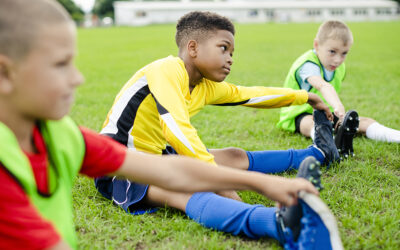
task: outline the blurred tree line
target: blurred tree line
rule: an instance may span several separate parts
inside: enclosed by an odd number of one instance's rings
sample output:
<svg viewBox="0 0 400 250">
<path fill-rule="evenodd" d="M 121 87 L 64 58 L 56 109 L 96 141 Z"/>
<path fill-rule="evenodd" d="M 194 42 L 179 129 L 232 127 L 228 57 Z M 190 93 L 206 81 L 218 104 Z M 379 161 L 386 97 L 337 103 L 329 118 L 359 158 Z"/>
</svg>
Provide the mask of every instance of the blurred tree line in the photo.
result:
<svg viewBox="0 0 400 250">
<path fill-rule="evenodd" d="M 93 9 L 93 14 L 94 14 L 101 18 L 108 17 L 110 17 L 114 19 L 114 10 L 113 3 L 116 1 L 130 1 L 128 0 L 96 0 Z"/>
<path fill-rule="evenodd" d="M 64 6 L 64 8 L 68 11 L 72 18 L 78 25 L 82 23 L 84 20 L 84 11 L 80 8 L 71 0 L 57 0 L 60 4 Z"/>
</svg>

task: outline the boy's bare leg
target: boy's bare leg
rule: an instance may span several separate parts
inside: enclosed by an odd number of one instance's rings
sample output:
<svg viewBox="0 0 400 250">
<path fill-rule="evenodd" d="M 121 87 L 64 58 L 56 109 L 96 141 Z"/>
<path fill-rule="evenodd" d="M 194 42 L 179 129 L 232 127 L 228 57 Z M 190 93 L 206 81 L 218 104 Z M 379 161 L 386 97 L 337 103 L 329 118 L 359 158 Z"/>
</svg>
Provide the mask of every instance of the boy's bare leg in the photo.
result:
<svg viewBox="0 0 400 250">
<path fill-rule="evenodd" d="M 307 137 L 311 137 L 311 130 L 314 126 L 314 122 L 313 117 L 312 115 L 307 115 L 302 118 L 300 124 L 300 133 L 305 136 Z"/>
<path fill-rule="evenodd" d="M 186 207 L 187 203 L 192 195 L 191 193 L 187 193 L 168 191 L 159 187 L 150 185 L 147 194 L 145 198 L 145 202 L 150 205 L 162 207 L 166 205 L 180 210 L 184 212 L 185 212 Z"/>
<path fill-rule="evenodd" d="M 368 127 L 375 122 L 377 122 L 374 119 L 366 117 L 360 117 L 359 127 L 359 131 L 358 132 L 363 134 L 364 135 L 365 135 Z"/>
<path fill-rule="evenodd" d="M 229 147 L 230 148 L 216 149 L 210 149 L 210 153 L 214 155 L 214 159 L 217 164 L 220 165 L 228 166 L 234 168 L 243 170 L 247 170 L 249 166 L 249 162 L 247 154 L 245 150 L 239 148 Z"/>
<path fill-rule="evenodd" d="M 171 207 L 176 208 L 184 212 L 185 212 L 186 205 L 188 201 L 192 195 L 191 193 L 185 193 L 169 191 L 155 186 L 150 185 L 145 199 L 146 203 L 153 206 L 160 206 L 162 207 L 166 205 Z M 242 201 L 238 195 L 236 191 L 223 191 L 216 193 L 227 198 L 233 199 L 235 200 Z"/>
</svg>

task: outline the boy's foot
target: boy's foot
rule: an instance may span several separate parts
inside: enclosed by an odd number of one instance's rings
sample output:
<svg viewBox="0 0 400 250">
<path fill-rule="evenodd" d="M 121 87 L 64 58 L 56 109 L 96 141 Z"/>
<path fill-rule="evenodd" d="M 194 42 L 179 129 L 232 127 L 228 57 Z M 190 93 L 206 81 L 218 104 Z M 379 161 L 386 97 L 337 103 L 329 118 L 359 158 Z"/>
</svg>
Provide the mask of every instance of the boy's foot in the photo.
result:
<svg viewBox="0 0 400 250">
<path fill-rule="evenodd" d="M 358 130 L 359 122 L 359 117 L 357 112 L 353 110 L 349 110 L 346 114 L 344 118 L 343 123 L 338 127 L 337 132 L 335 136 L 335 143 L 341 158 L 341 159 L 346 158 L 350 156 L 354 156 L 353 143 L 353 139 L 355 135 Z"/>
<path fill-rule="evenodd" d="M 303 215 L 301 206 L 299 205 L 289 207 L 284 207 L 277 211 L 277 215 L 278 231 L 281 235 L 281 238 L 283 238 L 284 230 L 286 228 L 290 228 L 294 241 L 300 236 L 301 225 L 300 221 Z M 314 157 L 310 156 L 303 160 L 300 166 L 298 171 L 297 178 L 303 178 L 309 181 L 319 190 L 323 189 L 321 182 L 321 178 L 320 163 Z"/>
<path fill-rule="evenodd" d="M 342 250 L 343 248 L 335 217 L 327 206 L 318 196 L 302 191 L 299 194 L 299 201 L 302 212 L 302 216 L 300 224 L 301 230 L 297 239 L 294 238 L 291 229 L 282 225 L 280 231 L 283 235 L 281 244 L 282 243 L 285 249 L 335 249 Z"/>
<path fill-rule="evenodd" d="M 322 150 L 325 156 L 325 163 L 328 167 L 331 163 L 340 161 L 340 157 L 336 146 L 334 142 L 332 131 L 332 123 L 327 118 L 324 112 L 319 110 L 315 110 L 313 115 L 314 119 L 315 129 L 315 133 L 314 142 L 319 149 Z"/>
</svg>

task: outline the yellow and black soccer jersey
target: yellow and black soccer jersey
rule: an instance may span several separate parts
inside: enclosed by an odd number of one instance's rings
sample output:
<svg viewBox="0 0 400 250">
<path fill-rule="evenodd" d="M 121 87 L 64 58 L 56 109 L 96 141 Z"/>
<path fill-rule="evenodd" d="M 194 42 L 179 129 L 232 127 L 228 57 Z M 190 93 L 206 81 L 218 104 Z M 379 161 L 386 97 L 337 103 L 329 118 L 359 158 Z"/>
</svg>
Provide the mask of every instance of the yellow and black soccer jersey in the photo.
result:
<svg viewBox="0 0 400 250">
<path fill-rule="evenodd" d="M 196 130 L 190 123 L 190 118 L 198 112 L 206 105 L 210 104 L 223 105 L 239 105 L 260 108 L 276 108 L 284 106 L 303 104 L 309 99 L 306 91 L 286 88 L 254 87 L 243 87 L 224 82 L 214 82 L 204 78 L 190 93 L 189 86 L 189 78 L 183 61 L 177 57 L 170 56 L 151 63 L 140 70 L 128 81 L 117 96 L 100 133 L 108 135 L 131 149 L 160 155 L 168 142 L 179 154 L 194 157 L 215 164 L 213 155 L 209 153 L 199 137 Z"/>
</svg>

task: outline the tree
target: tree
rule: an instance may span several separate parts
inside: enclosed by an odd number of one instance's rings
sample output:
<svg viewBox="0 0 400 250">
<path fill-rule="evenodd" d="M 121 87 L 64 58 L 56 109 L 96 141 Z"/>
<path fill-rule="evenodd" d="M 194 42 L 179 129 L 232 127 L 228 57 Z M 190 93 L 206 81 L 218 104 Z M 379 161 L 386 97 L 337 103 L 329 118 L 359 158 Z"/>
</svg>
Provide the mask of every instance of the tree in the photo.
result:
<svg viewBox="0 0 400 250">
<path fill-rule="evenodd" d="M 71 16 L 74 21 L 78 24 L 80 24 L 84 19 L 84 11 L 80 8 L 71 0 L 57 0 L 60 4 L 64 6 L 64 7 L 68 12 Z"/>
<path fill-rule="evenodd" d="M 94 6 L 93 10 L 93 14 L 95 14 L 101 18 L 108 17 L 110 17 L 114 19 L 114 8 L 113 3 L 116 1 L 130 1 L 128 0 L 96 0 Z"/>
</svg>

